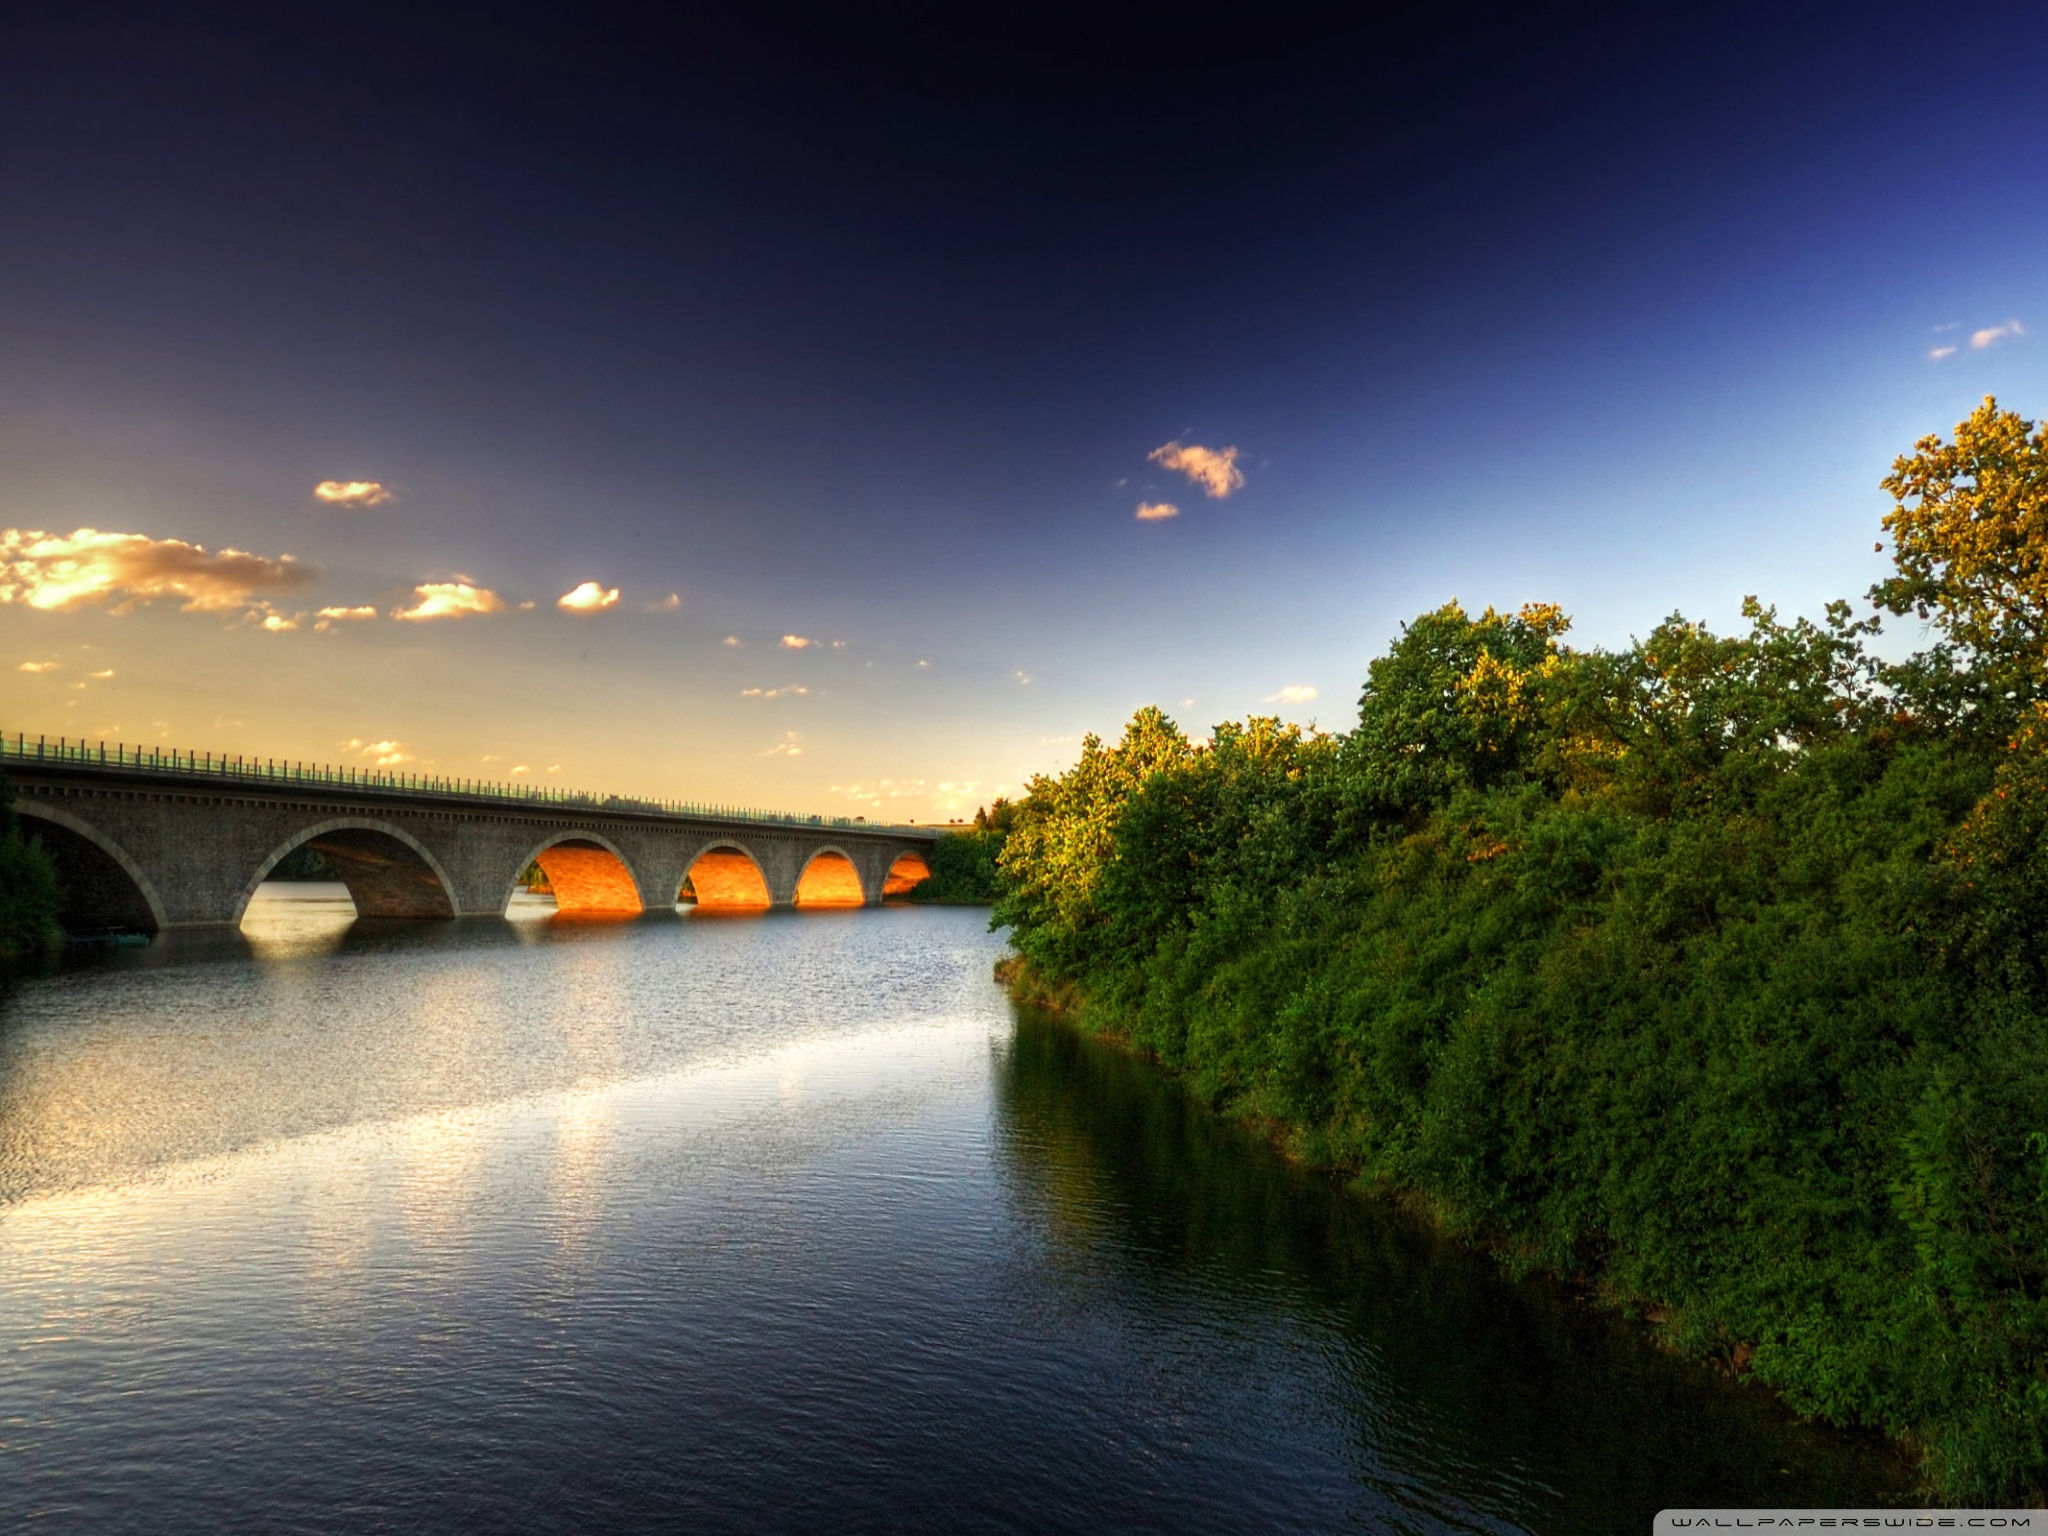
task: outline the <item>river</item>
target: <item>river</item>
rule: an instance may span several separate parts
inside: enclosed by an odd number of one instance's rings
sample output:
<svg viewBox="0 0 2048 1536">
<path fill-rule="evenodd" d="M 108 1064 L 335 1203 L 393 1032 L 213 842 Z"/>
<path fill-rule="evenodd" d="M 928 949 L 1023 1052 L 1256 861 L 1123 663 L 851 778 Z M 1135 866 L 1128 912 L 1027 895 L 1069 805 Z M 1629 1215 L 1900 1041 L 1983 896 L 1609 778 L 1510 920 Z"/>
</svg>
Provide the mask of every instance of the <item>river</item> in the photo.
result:
<svg viewBox="0 0 2048 1536">
<path fill-rule="evenodd" d="M 1635 1532 L 1664 1504 L 1887 1503 L 1907 1491 L 1897 1462 L 1868 1441 L 1796 1425 L 1765 1396 L 1644 1348 L 1628 1327 L 1541 1283 L 1522 1284 L 1197 1110 L 1156 1070 L 1008 1003 L 989 975 L 1002 946 L 979 911 L 900 909 L 577 923 L 555 918 L 377 925 L 315 900 L 261 905 L 242 935 L 173 935 L 14 984 L 0 1007 L 0 1528 L 104 1532 L 397 1530 L 996 1531 Z"/>
</svg>

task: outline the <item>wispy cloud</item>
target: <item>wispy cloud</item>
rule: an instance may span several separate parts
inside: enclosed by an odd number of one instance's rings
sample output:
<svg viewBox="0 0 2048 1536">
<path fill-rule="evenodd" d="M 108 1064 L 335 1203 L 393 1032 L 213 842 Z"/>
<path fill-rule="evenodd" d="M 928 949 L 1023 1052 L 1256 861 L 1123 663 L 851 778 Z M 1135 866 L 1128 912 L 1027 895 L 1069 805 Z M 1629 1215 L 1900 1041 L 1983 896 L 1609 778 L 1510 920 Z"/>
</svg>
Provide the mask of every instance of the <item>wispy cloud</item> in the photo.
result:
<svg viewBox="0 0 2048 1536">
<path fill-rule="evenodd" d="M 421 621 L 493 614 L 505 610 L 503 598 L 491 590 L 477 586 L 464 578 L 452 582 L 419 584 L 414 587 L 415 602 L 412 607 L 393 610 L 392 618 L 407 621 Z"/>
<path fill-rule="evenodd" d="M 789 696 L 807 696 L 810 690 L 804 685 L 787 685 L 777 688 L 752 687 L 741 690 L 741 696 L 768 699 Z"/>
<path fill-rule="evenodd" d="M 1170 519 L 1179 515 L 1179 509 L 1175 504 L 1164 502 L 1141 502 L 1134 511 L 1136 520 L 1146 522 Z"/>
<path fill-rule="evenodd" d="M 793 649 L 803 649 L 811 647 L 815 642 L 809 638 L 792 634 L 784 634 L 780 642 L 783 647 Z"/>
<path fill-rule="evenodd" d="M 843 796 L 857 803 L 872 804 L 887 800 L 921 798 L 927 793 L 928 782 L 922 778 L 903 780 L 884 778 L 874 785 L 853 784 L 829 786 L 827 793 Z"/>
<path fill-rule="evenodd" d="M 365 605 L 361 606 L 337 606 L 323 608 L 317 611 L 314 627 L 315 631 L 327 631 L 341 623 L 370 621 L 377 617 L 377 610 L 374 606 Z"/>
<path fill-rule="evenodd" d="M 737 635 L 727 635 L 722 642 L 723 646 L 729 648 L 739 648 L 744 644 Z"/>
<path fill-rule="evenodd" d="M 389 739 L 372 742 L 367 742 L 360 738 L 352 738 L 340 744 L 344 750 L 353 752 L 367 760 L 375 767 L 390 767 L 414 760 L 414 756 L 398 741 Z"/>
<path fill-rule="evenodd" d="M 652 613 L 670 613 L 679 611 L 682 605 L 679 594 L 672 592 L 664 598 L 650 601 L 644 605 L 645 611 Z"/>
<path fill-rule="evenodd" d="M 1236 466 L 1239 450 L 1235 446 L 1215 449 L 1172 441 L 1152 451 L 1147 458 L 1168 470 L 1184 474 L 1192 484 L 1201 487 L 1207 496 L 1216 499 L 1225 498 L 1245 485 L 1245 476 Z"/>
<path fill-rule="evenodd" d="M 1286 685 L 1273 695 L 1266 696 L 1263 701 L 1267 703 L 1298 704 L 1315 701 L 1318 696 L 1318 690 L 1312 685 Z"/>
<path fill-rule="evenodd" d="M 584 581 L 557 600 L 557 607 L 567 612 L 583 614 L 596 613 L 616 606 L 620 599 L 619 588 L 603 588 L 597 581 Z"/>
<path fill-rule="evenodd" d="M 1958 349 L 1953 343 L 1932 348 L 1928 353 L 1929 358 L 1937 361 L 1942 360 L 1954 355 Z"/>
<path fill-rule="evenodd" d="M 1031 676 L 1021 670 L 1016 670 L 1011 674 L 1013 681 L 1022 686 L 1029 686 L 1033 680 Z"/>
<path fill-rule="evenodd" d="M 2016 318 L 2002 324 L 1976 330 L 1970 335 L 1970 346 L 1976 350 L 1983 350 L 2007 339 L 2026 335 L 2025 327 Z"/>
<path fill-rule="evenodd" d="M 322 502 L 332 505 L 363 508 L 377 506 L 393 499 L 393 493 L 382 483 L 374 481 L 349 481 L 328 480 L 317 483 L 312 494 Z"/>
<path fill-rule="evenodd" d="M 786 733 L 783 740 L 760 755 L 781 755 L 792 756 L 802 755 L 803 750 L 799 742 L 798 733 L 791 731 Z"/>
<path fill-rule="evenodd" d="M 230 611 L 251 607 L 259 593 L 292 591 L 312 580 L 316 573 L 288 555 L 273 559 L 233 549 L 212 552 L 184 541 L 82 528 L 67 536 L 17 529 L 0 530 L 0 601 L 57 611 L 112 600 L 115 613 L 125 613 L 140 603 L 164 596 L 183 599 L 183 611 Z"/>
<path fill-rule="evenodd" d="M 18 670 L 27 673 L 41 673 L 56 670 L 59 664 L 45 661 L 27 661 L 19 664 Z"/>
</svg>

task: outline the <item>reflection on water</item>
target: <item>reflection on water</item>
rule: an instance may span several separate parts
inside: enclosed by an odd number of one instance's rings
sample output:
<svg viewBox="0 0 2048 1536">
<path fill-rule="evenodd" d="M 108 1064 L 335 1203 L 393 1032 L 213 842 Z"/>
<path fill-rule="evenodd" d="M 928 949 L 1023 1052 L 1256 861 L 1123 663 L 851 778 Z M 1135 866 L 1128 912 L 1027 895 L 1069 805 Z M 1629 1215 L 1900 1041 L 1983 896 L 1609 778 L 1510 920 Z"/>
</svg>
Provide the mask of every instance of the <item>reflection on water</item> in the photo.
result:
<svg viewBox="0 0 2048 1536">
<path fill-rule="evenodd" d="M 238 935 L 177 936 L 15 988 L 0 1024 L 0 1524 L 98 1530 L 448 1529 L 1601 1531 L 1640 1529 L 1663 1502 L 1849 1501 L 1896 1493 L 1896 1469 L 1863 1445 L 1787 1426 L 1767 1401 L 1653 1354 L 1539 1287 L 1519 1287 L 1203 1117 L 1145 1067 L 1002 1001 L 980 913 L 936 910 L 414 924 L 353 923 L 304 899 Z"/>
</svg>

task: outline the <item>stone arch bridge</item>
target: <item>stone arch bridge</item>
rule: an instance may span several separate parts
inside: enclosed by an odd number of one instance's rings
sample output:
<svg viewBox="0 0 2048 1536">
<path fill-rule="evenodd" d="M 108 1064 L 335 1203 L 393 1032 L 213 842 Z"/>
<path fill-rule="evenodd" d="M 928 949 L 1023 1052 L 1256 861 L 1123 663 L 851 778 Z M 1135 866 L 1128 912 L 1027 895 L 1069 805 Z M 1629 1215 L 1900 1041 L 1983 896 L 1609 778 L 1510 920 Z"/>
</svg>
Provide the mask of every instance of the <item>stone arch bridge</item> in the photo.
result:
<svg viewBox="0 0 2048 1536">
<path fill-rule="evenodd" d="M 288 855 L 309 844 L 340 874 L 361 916 L 411 918 L 501 915 L 529 864 L 541 865 L 564 914 L 628 914 L 671 907 L 685 887 L 701 907 L 871 906 L 921 880 L 937 829 L 870 825 L 854 819 L 777 815 L 430 778 L 99 745 L 0 742 L 0 767 L 13 781 L 23 834 L 37 838 L 57 864 L 64 898 L 63 923 L 73 933 L 237 926 L 260 883 Z"/>
</svg>

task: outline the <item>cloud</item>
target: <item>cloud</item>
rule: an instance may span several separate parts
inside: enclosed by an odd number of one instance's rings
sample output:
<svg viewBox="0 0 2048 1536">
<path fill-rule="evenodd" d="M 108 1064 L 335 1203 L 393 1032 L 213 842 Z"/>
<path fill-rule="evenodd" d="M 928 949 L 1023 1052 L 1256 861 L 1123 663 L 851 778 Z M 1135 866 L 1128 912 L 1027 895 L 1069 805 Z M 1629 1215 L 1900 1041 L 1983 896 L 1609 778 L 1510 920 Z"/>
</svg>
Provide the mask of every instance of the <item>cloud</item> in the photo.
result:
<svg viewBox="0 0 2048 1536">
<path fill-rule="evenodd" d="M 1013 680 L 1021 686 L 1029 686 L 1033 680 L 1030 676 L 1021 670 L 1015 670 L 1011 675 Z"/>
<path fill-rule="evenodd" d="M 848 642 L 842 639 L 836 639 L 830 642 L 830 648 L 837 650 L 842 650 L 848 647 Z"/>
<path fill-rule="evenodd" d="M 810 690 L 804 685 L 787 685 L 779 688 L 764 689 L 760 687 L 752 687 L 741 690 L 741 697 L 755 697 L 770 699 L 785 696 L 806 696 Z"/>
<path fill-rule="evenodd" d="M 786 648 L 795 649 L 803 649 L 811 646 L 815 643 L 809 638 L 791 634 L 786 634 L 781 637 L 781 645 Z"/>
<path fill-rule="evenodd" d="M 377 610 L 374 606 L 365 605 L 352 607 L 344 606 L 326 607 L 317 611 L 314 627 L 315 631 L 327 631 L 340 623 L 369 621 L 376 618 Z"/>
<path fill-rule="evenodd" d="M 59 664 L 52 662 L 30 662 L 19 663 L 18 670 L 27 673 L 41 673 L 57 669 Z"/>
<path fill-rule="evenodd" d="M 650 601 L 644 605 L 645 611 L 652 613 L 678 612 L 682 606 L 679 594 L 673 592 L 662 599 Z"/>
<path fill-rule="evenodd" d="M 1317 699 L 1318 691 L 1315 687 L 1307 685 L 1288 685 L 1281 688 L 1276 694 L 1265 697 L 1263 702 L 1270 703 L 1297 704 L 1311 702 Z"/>
<path fill-rule="evenodd" d="M 616 606 L 620 599 L 619 588 L 603 588 L 597 581 L 585 581 L 558 599 L 557 606 L 562 610 L 574 613 L 594 613 Z"/>
<path fill-rule="evenodd" d="M 2005 339 L 2026 335 L 2025 328 L 2016 318 L 2002 324 L 1974 331 L 1970 338 L 1970 346 L 1976 350 L 1983 350 Z"/>
<path fill-rule="evenodd" d="M 1172 441 L 1152 451 L 1147 458 L 1168 470 L 1185 474 L 1189 482 L 1202 488 L 1206 495 L 1214 499 L 1223 499 L 1244 486 L 1246 477 L 1235 465 L 1240 450 L 1233 446 L 1217 450 Z"/>
<path fill-rule="evenodd" d="M 1930 359 L 1939 361 L 1955 354 L 1958 349 L 1954 344 L 1933 347 L 1927 354 Z"/>
<path fill-rule="evenodd" d="M 504 601 L 494 591 L 476 586 L 464 578 L 452 582 L 419 584 L 413 589 L 417 600 L 412 607 L 393 610 L 392 617 L 399 620 L 420 621 L 498 613 L 505 608 Z"/>
<path fill-rule="evenodd" d="M 921 778 L 901 781 L 885 778 L 873 786 L 858 784 L 829 786 L 827 793 L 844 796 L 856 802 L 871 804 L 881 801 L 923 797 L 927 789 L 927 781 Z"/>
<path fill-rule="evenodd" d="M 799 744 L 798 733 L 792 731 L 786 732 L 783 740 L 760 755 L 783 755 L 792 756 L 802 755 L 803 750 Z"/>
<path fill-rule="evenodd" d="M 1179 515 L 1179 509 L 1175 504 L 1164 502 L 1140 502 L 1135 511 L 1136 520 L 1149 522 L 1169 519 Z"/>
<path fill-rule="evenodd" d="M 260 627 L 270 633 L 283 633 L 297 630 L 304 616 L 303 612 L 287 615 L 276 610 L 267 603 L 261 603 L 251 610 L 251 619 L 260 623 Z"/>
<path fill-rule="evenodd" d="M 518 775 L 527 774 L 532 771 L 529 765 L 521 764 L 512 767 L 509 771 L 511 775 Z"/>
<path fill-rule="evenodd" d="M 229 611 L 251 607 L 257 593 L 290 591 L 311 581 L 316 573 L 286 555 L 275 560 L 231 548 L 212 552 L 185 541 L 82 528 L 67 536 L 17 529 L 0 530 L 0 601 L 47 610 L 63 610 L 112 599 L 119 614 L 156 597 L 183 598 L 182 611 Z"/>
<path fill-rule="evenodd" d="M 115 674 L 114 670 L 110 668 L 90 673 L 89 677 L 96 680 L 105 680 L 113 678 Z"/>
<path fill-rule="evenodd" d="M 393 499 L 393 493 L 382 483 L 374 481 L 347 481 L 328 480 L 317 483 L 313 492 L 315 498 L 330 505 L 356 507 L 370 507 L 382 504 Z"/>
<path fill-rule="evenodd" d="M 392 767 L 414 760 L 414 755 L 408 752 L 400 742 L 388 739 L 372 742 L 366 742 L 360 738 L 353 738 L 341 744 L 344 750 L 355 752 L 376 767 Z"/>
<path fill-rule="evenodd" d="M 739 648 L 744 644 L 737 635 L 727 635 L 722 642 L 723 646 L 729 648 Z"/>
</svg>

